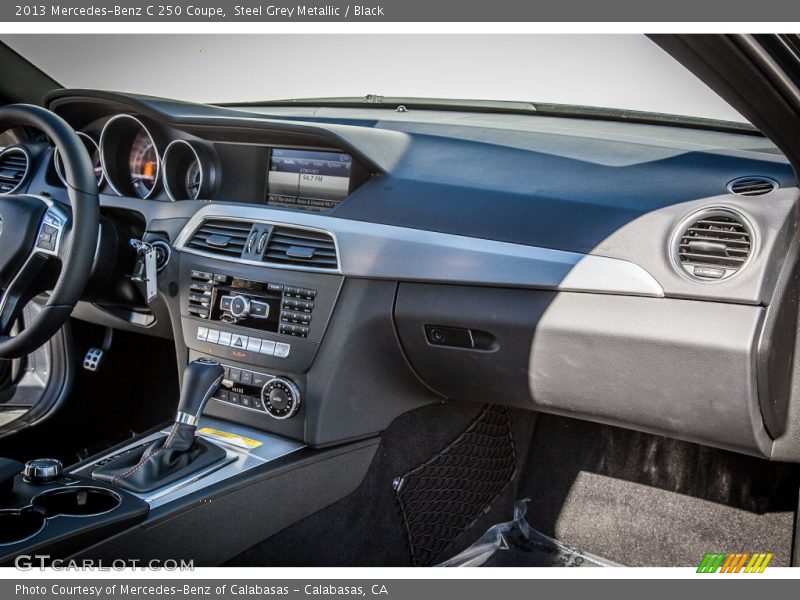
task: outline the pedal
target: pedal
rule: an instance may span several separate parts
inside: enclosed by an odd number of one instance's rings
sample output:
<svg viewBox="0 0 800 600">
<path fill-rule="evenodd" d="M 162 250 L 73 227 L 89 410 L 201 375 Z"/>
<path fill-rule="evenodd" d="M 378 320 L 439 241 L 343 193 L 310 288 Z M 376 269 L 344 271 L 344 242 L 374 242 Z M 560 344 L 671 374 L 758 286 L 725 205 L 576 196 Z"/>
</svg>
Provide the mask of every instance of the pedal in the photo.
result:
<svg viewBox="0 0 800 600">
<path fill-rule="evenodd" d="M 104 338 L 101 347 L 91 347 L 86 353 L 83 362 L 83 368 L 91 372 L 95 372 L 98 370 L 106 352 L 110 351 L 113 339 L 113 329 L 109 327 L 104 327 Z"/>
<path fill-rule="evenodd" d="M 88 350 L 83 361 L 83 367 L 87 370 L 93 372 L 97 371 L 103 358 L 105 353 L 103 349 L 93 347 Z"/>
</svg>

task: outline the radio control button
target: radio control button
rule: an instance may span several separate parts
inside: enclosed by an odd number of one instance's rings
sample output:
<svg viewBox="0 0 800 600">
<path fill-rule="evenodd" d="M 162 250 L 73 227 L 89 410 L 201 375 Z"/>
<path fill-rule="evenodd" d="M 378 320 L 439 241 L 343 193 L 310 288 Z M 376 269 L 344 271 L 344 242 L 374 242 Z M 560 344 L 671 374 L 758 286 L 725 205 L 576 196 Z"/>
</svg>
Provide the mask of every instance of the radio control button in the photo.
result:
<svg viewBox="0 0 800 600">
<path fill-rule="evenodd" d="M 197 332 L 197 340 L 204 341 L 206 341 L 208 336 L 209 330 L 207 327 L 198 327 Z"/>
<path fill-rule="evenodd" d="M 268 291 L 272 292 L 279 293 L 283 292 L 284 288 L 285 287 L 281 284 L 272 283 L 268 283 L 267 286 Z"/>
<path fill-rule="evenodd" d="M 226 283 L 227 281 L 227 275 L 223 274 L 214 274 L 213 277 L 213 281 L 217 283 Z"/>
<path fill-rule="evenodd" d="M 250 308 L 250 312 L 251 316 L 262 318 L 267 318 L 269 315 L 269 305 L 265 303 L 257 301 L 251 301 Z"/>
<path fill-rule="evenodd" d="M 190 292 L 189 297 L 189 301 L 196 303 L 206 306 L 210 303 L 210 296 L 207 294 L 203 294 L 194 292 Z"/>
<path fill-rule="evenodd" d="M 226 346 L 231 346 L 231 341 L 232 335 L 230 332 L 226 332 L 222 331 L 224 332 L 220 332 L 219 341 L 218 340 L 219 345 Z"/>
<path fill-rule="evenodd" d="M 233 298 L 232 296 L 222 296 L 221 300 L 220 301 L 220 307 L 221 309 L 226 311 L 230 311 Z"/>
<path fill-rule="evenodd" d="M 262 340 L 260 352 L 262 354 L 270 355 L 274 355 L 275 351 L 276 343 L 273 341 L 266 340 Z"/>
<path fill-rule="evenodd" d="M 230 345 L 231 348 L 246 349 L 247 347 L 249 337 L 236 334 L 232 334 Z"/>
<path fill-rule="evenodd" d="M 279 342 L 275 344 L 275 349 L 274 356 L 281 358 L 287 358 L 289 355 L 291 346 L 288 344 Z"/>
<path fill-rule="evenodd" d="M 257 353 L 260 352 L 262 340 L 258 338 L 254 338 L 250 337 L 248 341 L 246 349 L 248 351 Z"/>
<path fill-rule="evenodd" d="M 213 274 L 209 272 L 205 272 L 196 270 L 191 270 L 191 278 L 195 279 L 210 280 L 213 278 Z"/>
</svg>

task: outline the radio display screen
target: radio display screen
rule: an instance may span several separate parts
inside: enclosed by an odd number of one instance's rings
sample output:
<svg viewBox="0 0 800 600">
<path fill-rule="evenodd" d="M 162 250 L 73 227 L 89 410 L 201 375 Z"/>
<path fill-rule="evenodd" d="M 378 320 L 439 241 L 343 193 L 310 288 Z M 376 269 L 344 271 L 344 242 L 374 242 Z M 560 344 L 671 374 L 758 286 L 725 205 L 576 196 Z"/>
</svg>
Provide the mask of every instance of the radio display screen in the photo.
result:
<svg viewBox="0 0 800 600">
<path fill-rule="evenodd" d="M 267 204 L 274 206 L 319 211 L 324 211 L 335 207 L 348 195 L 353 167 L 352 157 L 344 153 L 319 151 L 284 149 L 272 149 L 268 177 L 268 193 Z"/>
</svg>

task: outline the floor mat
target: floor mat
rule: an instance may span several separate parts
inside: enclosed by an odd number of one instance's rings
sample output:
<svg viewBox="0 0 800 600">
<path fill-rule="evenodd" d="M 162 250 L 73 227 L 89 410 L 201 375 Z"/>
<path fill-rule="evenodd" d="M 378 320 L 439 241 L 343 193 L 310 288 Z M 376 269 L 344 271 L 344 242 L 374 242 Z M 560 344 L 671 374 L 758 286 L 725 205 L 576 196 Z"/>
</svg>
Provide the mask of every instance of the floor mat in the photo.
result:
<svg viewBox="0 0 800 600">
<path fill-rule="evenodd" d="M 395 480 L 394 486 L 406 528 L 414 566 L 430 566 L 447 548 L 488 510 L 514 475 L 516 457 L 507 408 L 488 405 L 464 433 L 428 461 Z"/>
<path fill-rule="evenodd" d="M 526 499 L 515 504 L 514 520 L 493 526 L 471 546 L 456 556 L 438 565 L 443 567 L 610 567 L 619 565 L 562 543 L 530 527 L 525 516 L 530 502 Z"/>
<path fill-rule="evenodd" d="M 789 566 L 799 481 L 798 465 L 778 463 L 677 440 L 572 419 L 543 415 L 538 419 L 524 480 L 518 496 L 532 498 L 527 520 L 533 528 L 562 542 L 629 566 L 697 566 L 706 552 L 774 552 L 773 566 Z"/>
</svg>

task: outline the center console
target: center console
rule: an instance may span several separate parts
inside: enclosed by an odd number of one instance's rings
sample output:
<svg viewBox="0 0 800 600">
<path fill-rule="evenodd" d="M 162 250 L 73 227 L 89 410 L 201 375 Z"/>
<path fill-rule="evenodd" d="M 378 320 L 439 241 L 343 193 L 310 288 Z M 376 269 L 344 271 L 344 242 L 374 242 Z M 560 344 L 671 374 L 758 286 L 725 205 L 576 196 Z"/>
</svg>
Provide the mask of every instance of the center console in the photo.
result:
<svg viewBox="0 0 800 600">
<path fill-rule="evenodd" d="M 223 384 L 208 403 L 205 414 L 303 441 L 305 405 L 316 400 L 307 394 L 306 374 L 312 365 L 328 325 L 343 282 L 342 275 L 301 269 L 277 268 L 247 260 L 222 260 L 211 256 L 182 252 L 180 269 L 180 293 L 181 325 L 190 360 L 211 358 L 221 363 L 225 371 Z"/>
</svg>

